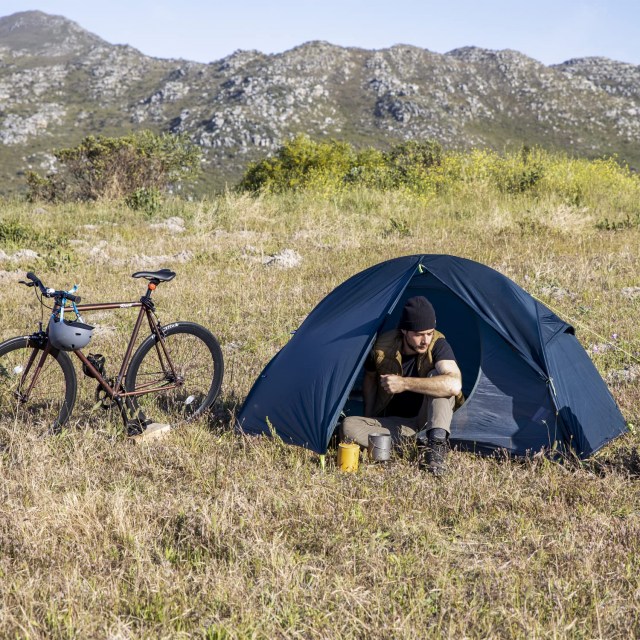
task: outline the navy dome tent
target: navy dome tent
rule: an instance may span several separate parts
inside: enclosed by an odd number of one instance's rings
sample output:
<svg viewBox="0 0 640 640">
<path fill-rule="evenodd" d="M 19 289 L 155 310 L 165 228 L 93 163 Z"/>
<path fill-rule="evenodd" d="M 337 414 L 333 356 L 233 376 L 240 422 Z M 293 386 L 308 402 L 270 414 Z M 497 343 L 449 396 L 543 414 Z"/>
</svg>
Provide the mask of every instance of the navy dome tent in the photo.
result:
<svg viewBox="0 0 640 640">
<path fill-rule="evenodd" d="M 451 433 L 452 445 L 485 453 L 501 449 L 518 456 L 554 446 L 572 450 L 584 459 L 627 430 L 625 422 L 609 391 L 570 326 L 508 278 L 490 268 L 470 260 L 446 255 L 416 255 L 393 259 L 367 269 L 345 281 L 320 302 L 281 351 L 269 363 L 252 388 L 238 417 L 238 427 L 250 434 L 269 434 L 272 428 L 285 441 L 324 454 L 341 413 L 360 414 L 356 396 L 362 376 L 362 365 L 378 333 L 395 327 L 406 298 L 425 294 L 435 306 L 438 326 L 452 346 L 462 372 L 466 402 L 454 415 Z"/>
</svg>

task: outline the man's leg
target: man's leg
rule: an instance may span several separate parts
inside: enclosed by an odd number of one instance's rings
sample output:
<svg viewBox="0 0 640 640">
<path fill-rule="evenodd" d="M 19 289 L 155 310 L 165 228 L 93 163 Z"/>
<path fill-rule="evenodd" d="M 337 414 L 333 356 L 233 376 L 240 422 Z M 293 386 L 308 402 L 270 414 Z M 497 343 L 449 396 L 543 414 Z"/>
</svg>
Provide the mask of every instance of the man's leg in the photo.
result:
<svg viewBox="0 0 640 640">
<path fill-rule="evenodd" d="M 419 466 L 438 476 L 442 475 L 446 470 L 446 458 L 448 450 L 448 440 L 455 402 L 455 398 L 433 398 L 425 395 L 417 421 L 417 440 L 421 450 L 419 456 Z"/>
<path fill-rule="evenodd" d="M 417 420 L 418 441 L 424 440 L 428 439 L 427 433 L 433 429 L 443 429 L 446 433 L 444 437 L 448 438 L 455 405 L 455 398 L 436 398 L 429 396 L 425 396 L 420 409 Z M 427 377 L 432 377 L 438 375 L 435 369 Z"/>
<path fill-rule="evenodd" d="M 341 434 L 343 439 L 355 441 L 360 445 L 364 447 L 368 447 L 368 438 L 370 434 L 374 434 L 381 433 L 390 434 L 393 442 L 396 446 L 402 443 L 403 438 L 407 438 L 414 437 L 416 432 L 411 424 L 412 419 L 393 417 L 371 418 L 359 416 L 351 416 L 344 419 L 341 429 Z"/>
</svg>

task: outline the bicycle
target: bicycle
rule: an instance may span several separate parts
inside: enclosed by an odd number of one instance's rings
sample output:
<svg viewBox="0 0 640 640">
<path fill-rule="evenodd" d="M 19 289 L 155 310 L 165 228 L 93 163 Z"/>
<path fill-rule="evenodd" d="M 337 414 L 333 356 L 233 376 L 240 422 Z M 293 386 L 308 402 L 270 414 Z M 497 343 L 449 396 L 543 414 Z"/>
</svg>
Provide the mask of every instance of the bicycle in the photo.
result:
<svg viewBox="0 0 640 640">
<path fill-rule="evenodd" d="M 26 274 L 27 280 L 19 283 L 34 288 L 41 305 L 53 309 L 46 330 L 40 321 L 38 332 L 9 339 L 0 344 L 0 423 L 8 419 L 29 421 L 38 425 L 46 424 L 53 432 L 59 432 L 70 418 L 76 401 L 78 379 L 69 353 L 73 353 L 81 362 L 84 374 L 97 381 L 96 404 L 106 410 L 116 406 L 123 419 L 127 435 L 140 435 L 153 422 L 149 416 L 161 412 L 175 422 L 189 421 L 205 413 L 214 403 L 220 391 L 224 372 L 223 357 L 219 342 L 209 330 L 195 323 L 179 321 L 163 325 L 158 318 L 151 294 L 158 286 L 173 279 L 176 273 L 168 269 L 134 272 L 131 277 L 147 279 L 147 291 L 138 301 L 80 304 L 81 298 L 75 294 L 77 285 L 69 291 L 49 289 L 32 271 Z M 83 312 L 139 308 L 136 321 L 118 372 L 114 377 L 107 374 L 104 355 L 90 353 L 86 356 L 82 350 L 91 340 L 94 327 L 83 322 Z M 146 316 L 150 333 L 133 352 Z M 53 299 L 53 308 L 46 305 L 43 298 Z M 64 318 L 72 313 L 76 314 L 73 321 Z"/>
</svg>

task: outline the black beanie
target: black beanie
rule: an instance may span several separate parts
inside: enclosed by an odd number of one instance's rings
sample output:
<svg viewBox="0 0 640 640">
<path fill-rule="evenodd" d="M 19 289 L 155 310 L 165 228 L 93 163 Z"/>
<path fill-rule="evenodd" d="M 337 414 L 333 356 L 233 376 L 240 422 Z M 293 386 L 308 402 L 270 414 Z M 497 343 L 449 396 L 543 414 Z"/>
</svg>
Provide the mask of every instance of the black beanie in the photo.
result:
<svg viewBox="0 0 640 640">
<path fill-rule="evenodd" d="M 400 329 L 417 332 L 434 329 L 436 325 L 436 318 L 435 311 L 431 303 L 423 296 L 417 296 L 407 300 L 403 310 L 398 328 Z"/>
</svg>

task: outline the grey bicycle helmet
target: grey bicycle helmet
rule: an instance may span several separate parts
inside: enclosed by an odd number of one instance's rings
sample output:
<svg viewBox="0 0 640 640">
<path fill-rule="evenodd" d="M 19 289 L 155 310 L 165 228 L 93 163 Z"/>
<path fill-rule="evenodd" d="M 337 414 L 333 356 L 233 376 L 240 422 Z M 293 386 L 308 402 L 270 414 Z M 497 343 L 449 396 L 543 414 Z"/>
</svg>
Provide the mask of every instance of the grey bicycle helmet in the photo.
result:
<svg viewBox="0 0 640 640">
<path fill-rule="evenodd" d="M 48 330 L 49 339 L 53 347 L 60 350 L 71 351 L 85 347 L 90 341 L 94 327 L 90 325 L 77 321 L 70 322 L 57 320 L 50 320 Z"/>
</svg>

